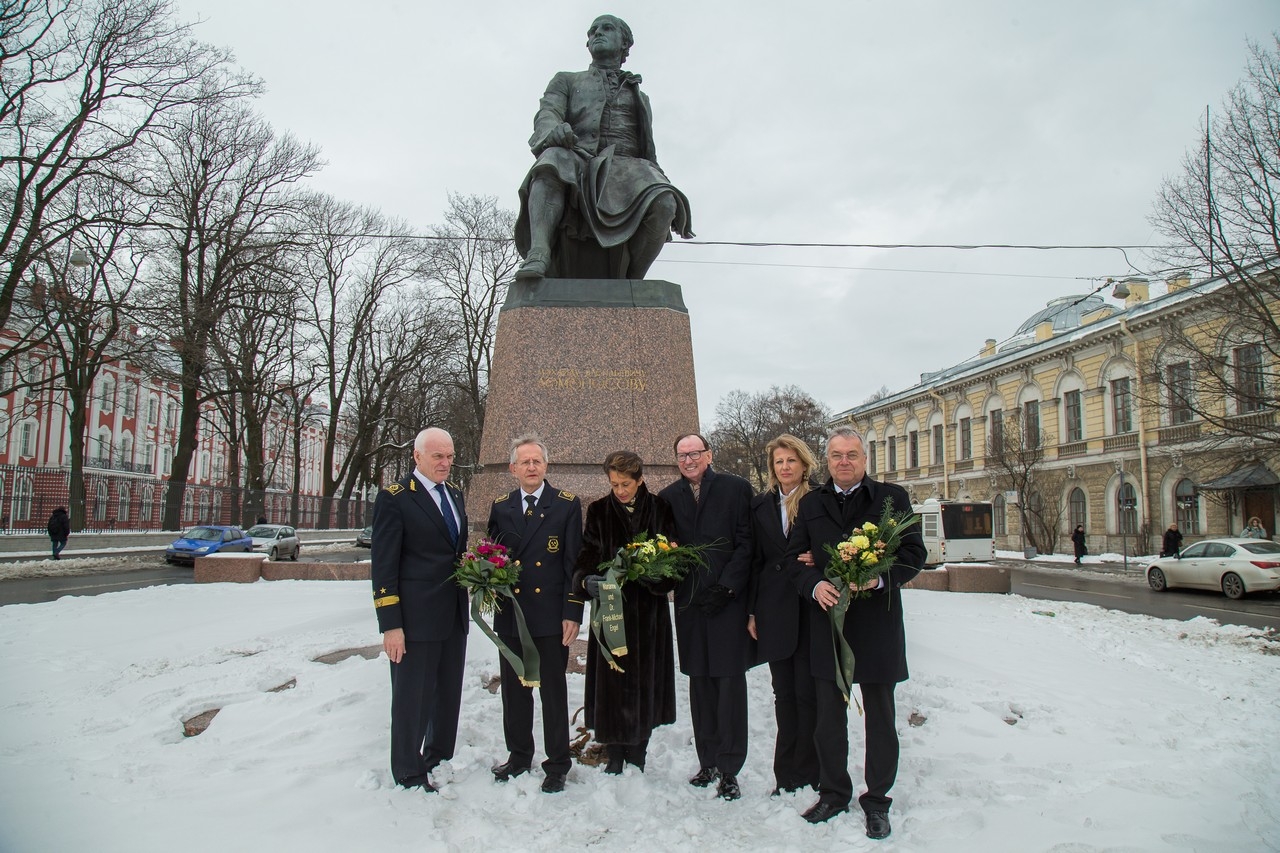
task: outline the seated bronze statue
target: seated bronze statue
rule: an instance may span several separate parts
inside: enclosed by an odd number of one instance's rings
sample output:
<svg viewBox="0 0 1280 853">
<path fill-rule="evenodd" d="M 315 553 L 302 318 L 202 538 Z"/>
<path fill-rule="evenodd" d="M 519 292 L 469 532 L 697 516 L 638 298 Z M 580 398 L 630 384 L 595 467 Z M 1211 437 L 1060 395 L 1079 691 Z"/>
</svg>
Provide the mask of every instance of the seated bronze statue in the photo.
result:
<svg viewBox="0 0 1280 853">
<path fill-rule="evenodd" d="M 515 233 L 516 248 L 525 260 L 516 273 L 516 279 L 565 278 L 642 279 L 673 232 L 686 239 L 693 237 L 688 200 L 667 178 L 656 161 L 649 98 L 639 89 L 640 76 L 620 69 L 634 41 L 629 26 L 617 17 L 606 15 L 594 20 L 586 36 L 593 63 L 585 72 L 560 72 L 553 77 L 540 101 L 529 146 L 537 159 L 519 189 L 520 210 Z"/>
</svg>

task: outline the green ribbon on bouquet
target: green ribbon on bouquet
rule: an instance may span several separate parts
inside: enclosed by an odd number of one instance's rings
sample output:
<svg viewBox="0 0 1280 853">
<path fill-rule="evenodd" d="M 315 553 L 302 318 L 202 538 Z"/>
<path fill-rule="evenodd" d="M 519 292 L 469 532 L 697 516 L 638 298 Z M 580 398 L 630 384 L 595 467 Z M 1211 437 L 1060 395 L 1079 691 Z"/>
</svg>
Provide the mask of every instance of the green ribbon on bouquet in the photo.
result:
<svg viewBox="0 0 1280 853">
<path fill-rule="evenodd" d="M 476 589 L 471 594 L 471 615 L 473 620 L 497 647 L 499 652 L 508 662 L 516 673 L 522 685 L 526 687 L 540 687 L 540 661 L 538 652 L 529 633 L 524 615 L 509 586 L 490 587 L 489 590 L 509 600 L 514 607 L 519 637 L 523 653 L 523 658 L 515 654 L 500 638 L 482 617 L 486 594 L 485 589 Z"/>
<path fill-rule="evenodd" d="M 854 681 L 855 659 L 854 653 L 844 634 L 844 626 L 853 597 L 848 583 L 839 585 L 841 591 L 837 603 L 828 611 L 833 635 L 833 648 L 836 665 L 835 669 L 836 683 L 847 705 L 851 703 L 856 707 L 860 716 L 864 713 L 859 703 L 852 693 Z"/>
<path fill-rule="evenodd" d="M 616 658 L 624 656 L 628 653 L 624 617 L 623 601 L 620 578 L 621 572 L 617 567 L 610 567 L 602 576 L 599 585 L 599 595 L 592 602 L 591 630 L 609 667 L 618 672 L 626 671 L 617 663 Z"/>
</svg>

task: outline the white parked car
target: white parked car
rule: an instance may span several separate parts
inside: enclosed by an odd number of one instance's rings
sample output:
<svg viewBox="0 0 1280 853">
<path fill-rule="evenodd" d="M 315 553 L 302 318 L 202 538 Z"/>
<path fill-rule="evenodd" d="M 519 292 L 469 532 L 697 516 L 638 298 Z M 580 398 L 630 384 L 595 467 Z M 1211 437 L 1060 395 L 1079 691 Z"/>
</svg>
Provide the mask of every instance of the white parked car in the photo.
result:
<svg viewBox="0 0 1280 853">
<path fill-rule="evenodd" d="M 1170 587 L 1184 587 L 1220 590 L 1230 599 L 1240 599 L 1249 593 L 1280 590 L 1280 544 L 1266 540 L 1238 538 L 1199 541 L 1183 549 L 1178 557 L 1163 557 L 1148 566 L 1146 572 L 1148 583 L 1153 590 L 1160 591 Z"/>
<path fill-rule="evenodd" d="M 297 561 L 300 551 L 300 542 L 294 528 L 283 525 L 259 524 L 249 529 L 246 534 L 253 540 L 253 551 L 266 551 L 270 559 L 275 560 L 287 558 Z"/>
</svg>

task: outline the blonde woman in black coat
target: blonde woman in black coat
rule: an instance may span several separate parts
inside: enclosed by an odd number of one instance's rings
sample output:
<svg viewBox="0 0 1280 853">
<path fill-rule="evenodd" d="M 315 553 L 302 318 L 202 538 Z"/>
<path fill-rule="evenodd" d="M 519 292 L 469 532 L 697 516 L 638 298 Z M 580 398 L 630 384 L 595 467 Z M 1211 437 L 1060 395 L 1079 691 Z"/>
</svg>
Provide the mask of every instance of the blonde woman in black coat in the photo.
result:
<svg viewBox="0 0 1280 853">
<path fill-rule="evenodd" d="M 773 766 L 775 778 L 774 795 L 818 784 L 818 762 L 814 739 L 815 707 L 814 683 L 809 660 L 809 608 L 804 606 L 787 571 L 789 563 L 784 559 L 800 499 L 817 484 L 810 481 L 817 462 L 807 443 L 790 434 L 782 434 L 766 445 L 766 456 L 769 461 L 769 489 L 752 500 L 751 513 L 754 542 L 751 585 L 748 595 L 749 612 L 748 631 L 757 641 L 757 662 L 769 662 L 774 693 L 777 728 Z"/>
</svg>

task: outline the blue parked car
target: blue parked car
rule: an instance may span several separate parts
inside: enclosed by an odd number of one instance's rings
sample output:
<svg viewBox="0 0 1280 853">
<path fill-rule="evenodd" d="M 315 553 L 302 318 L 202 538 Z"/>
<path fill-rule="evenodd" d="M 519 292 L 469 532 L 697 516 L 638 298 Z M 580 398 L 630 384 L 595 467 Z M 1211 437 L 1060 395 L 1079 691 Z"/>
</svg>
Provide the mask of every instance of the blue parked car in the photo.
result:
<svg viewBox="0 0 1280 853">
<path fill-rule="evenodd" d="M 195 557 L 218 553 L 235 552 L 250 552 L 253 548 L 253 541 L 240 527 L 211 525 L 202 525 L 190 529 L 168 547 L 165 554 L 165 563 L 194 565 Z"/>
</svg>

